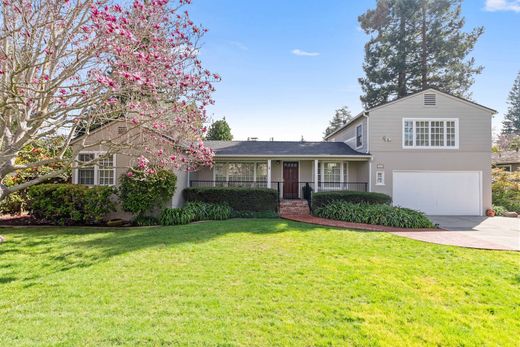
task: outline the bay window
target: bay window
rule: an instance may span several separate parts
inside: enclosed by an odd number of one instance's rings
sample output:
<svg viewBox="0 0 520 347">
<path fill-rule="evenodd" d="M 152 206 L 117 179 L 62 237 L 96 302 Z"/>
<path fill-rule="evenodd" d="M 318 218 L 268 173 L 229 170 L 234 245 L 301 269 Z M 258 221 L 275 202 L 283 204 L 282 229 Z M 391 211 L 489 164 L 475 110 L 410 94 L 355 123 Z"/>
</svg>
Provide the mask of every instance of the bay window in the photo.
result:
<svg viewBox="0 0 520 347">
<path fill-rule="evenodd" d="M 403 148 L 458 148 L 458 119 L 403 119 Z"/>
</svg>

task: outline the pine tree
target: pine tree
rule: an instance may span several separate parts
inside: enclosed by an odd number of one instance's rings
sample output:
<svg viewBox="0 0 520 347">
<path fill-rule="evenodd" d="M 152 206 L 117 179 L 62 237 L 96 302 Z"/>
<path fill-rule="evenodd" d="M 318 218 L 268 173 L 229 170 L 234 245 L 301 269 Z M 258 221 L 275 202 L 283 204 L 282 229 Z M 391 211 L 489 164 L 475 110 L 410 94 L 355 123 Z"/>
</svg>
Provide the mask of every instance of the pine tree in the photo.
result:
<svg viewBox="0 0 520 347">
<path fill-rule="evenodd" d="M 222 120 L 218 120 L 212 123 L 208 131 L 206 139 L 209 140 L 231 141 L 233 138 L 230 127 L 224 117 Z"/>
<path fill-rule="evenodd" d="M 469 32 L 463 32 L 465 22 L 461 14 L 461 0 L 378 0 L 375 9 L 369 10 L 358 18 L 362 29 L 371 37 L 365 46 L 365 60 L 363 66 L 365 77 L 359 79 L 364 95 L 360 98 L 365 107 L 369 108 L 392 99 L 431 87 L 463 97 L 470 97 L 469 89 L 474 81 L 473 76 L 482 72 L 482 66 L 476 66 L 473 58 L 466 59 L 484 30 L 480 26 Z"/>
<path fill-rule="evenodd" d="M 505 134 L 513 134 L 520 135 L 520 71 L 519 71 L 513 85 L 508 97 L 508 103 L 509 105 L 507 113 L 504 117 L 502 133 Z"/>
<path fill-rule="evenodd" d="M 347 106 L 343 106 L 335 111 L 335 114 L 330 122 L 324 133 L 324 138 L 326 137 L 342 126 L 347 122 L 352 119 L 352 116 L 350 111 Z"/>
</svg>

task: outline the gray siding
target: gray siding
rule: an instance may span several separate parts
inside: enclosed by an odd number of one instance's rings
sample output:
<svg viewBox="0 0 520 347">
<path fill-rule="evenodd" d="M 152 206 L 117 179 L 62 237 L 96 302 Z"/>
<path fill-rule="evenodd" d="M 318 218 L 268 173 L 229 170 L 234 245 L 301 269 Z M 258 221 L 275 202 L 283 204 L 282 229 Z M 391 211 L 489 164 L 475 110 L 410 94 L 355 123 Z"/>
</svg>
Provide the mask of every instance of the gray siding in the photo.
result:
<svg viewBox="0 0 520 347">
<path fill-rule="evenodd" d="M 362 116 L 337 133 L 331 137 L 326 141 L 333 142 L 344 142 L 352 148 L 359 152 L 366 153 L 368 152 L 368 136 L 367 117 Z M 363 143 L 362 147 L 356 149 L 356 140 L 355 142 L 356 134 L 356 127 L 361 123 L 363 127 Z"/>
<path fill-rule="evenodd" d="M 491 123 L 492 119 L 490 111 L 475 107 L 464 102 L 442 94 L 437 93 L 437 107 L 424 107 L 423 102 L 423 93 L 414 96 L 386 106 L 370 111 L 370 151 L 373 156 L 371 164 L 371 187 L 372 191 L 385 193 L 391 195 L 393 186 L 392 175 L 393 170 L 426 170 L 449 171 L 482 171 L 483 209 L 491 208 Z M 403 118 L 457 118 L 459 122 L 459 149 L 406 149 L 402 147 L 403 125 Z M 377 170 L 385 172 L 385 186 L 375 185 L 375 176 Z M 384 136 L 391 141 L 384 141 Z M 379 164 L 383 169 L 377 168 Z"/>
</svg>

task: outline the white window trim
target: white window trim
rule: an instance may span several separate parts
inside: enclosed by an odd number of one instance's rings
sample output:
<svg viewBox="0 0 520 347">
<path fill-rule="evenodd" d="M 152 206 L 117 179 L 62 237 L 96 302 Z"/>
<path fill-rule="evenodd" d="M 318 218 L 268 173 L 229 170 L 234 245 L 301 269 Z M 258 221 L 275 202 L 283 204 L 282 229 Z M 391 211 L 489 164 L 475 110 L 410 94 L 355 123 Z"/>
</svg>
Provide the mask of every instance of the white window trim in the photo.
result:
<svg viewBox="0 0 520 347">
<path fill-rule="evenodd" d="M 402 125 L 401 129 L 402 133 L 402 149 L 431 149 L 433 150 L 438 149 L 451 149 L 455 150 L 459 149 L 459 118 L 402 118 Z M 415 145 L 416 139 L 416 121 L 425 121 L 429 122 L 429 143 L 431 143 L 431 121 L 441 121 L 445 122 L 444 133 L 444 146 L 419 146 Z M 447 141 L 446 122 L 453 121 L 455 125 L 455 146 L 446 146 Z M 410 146 L 405 145 L 405 122 L 412 121 L 413 123 L 412 137 L 414 145 Z"/>
<path fill-rule="evenodd" d="M 115 186 L 117 181 L 117 176 L 116 172 L 117 164 L 116 166 L 117 160 L 117 155 L 112 153 L 113 159 L 113 184 L 107 185 L 102 186 Z M 106 151 L 80 151 L 76 157 L 77 162 L 80 154 L 94 154 L 95 160 L 101 156 L 107 153 Z M 99 175 L 99 166 L 97 161 L 93 164 L 94 170 L 94 184 L 89 186 L 101 186 L 98 181 Z M 79 174 L 79 169 L 76 164 L 73 170 L 72 181 L 73 179 L 73 184 L 78 184 Z"/>
<path fill-rule="evenodd" d="M 331 182 L 324 181 L 324 174 L 325 164 L 331 163 L 335 163 L 339 164 L 340 171 L 339 176 L 340 180 L 336 182 L 340 183 L 340 187 L 342 186 L 345 181 L 344 180 L 344 173 L 345 175 L 344 167 L 344 163 L 347 163 L 347 176 L 348 174 L 348 161 L 329 160 L 319 161 L 319 179 L 322 181 L 319 181 L 319 187 L 320 191 L 333 191 L 337 190 L 337 187 L 327 187 L 323 184 L 325 183 L 329 183 Z M 347 181 L 348 183 L 348 179 L 347 177 Z"/>
<path fill-rule="evenodd" d="M 216 186 L 216 171 L 215 166 L 218 164 L 224 164 L 225 166 L 225 181 L 218 181 L 221 182 L 229 182 L 229 169 L 228 165 L 231 163 L 250 163 L 254 164 L 253 177 L 253 181 L 257 183 L 257 165 L 260 164 L 266 164 L 268 168 L 269 164 L 267 160 L 265 161 L 216 161 L 215 164 L 212 169 L 213 175 L 213 186 Z M 269 167 L 268 170 L 266 178 L 266 186 L 269 181 Z"/>
<path fill-rule="evenodd" d="M 363 123 L 359 124 L 358 124 L 355 129 L 355 141 L 356 149 L 359 149 L 363 147 L 364 141 L 363 127 Z M 357 129 L 360 128 L 361 128 L 361 145 L 358 146 L 357 143 Z"/>
<path fill-rule="evenodd" d="M 376 173 L 376 186 L 384 186 L 385 184 L 385 172 L 382 170 L 377 170 Z M 378 182 L 378 174 L 381 174 L 382 178 L 382 181 L 380 182 Z"/>
<path fill-rule="evenodd" d="M 512 165 L 510 164 L 496 164 L 496 167 L 499 168 L 507 168 L 510 170 L 507 172 L 513 172 L 512 167 Z"/>
</svg>

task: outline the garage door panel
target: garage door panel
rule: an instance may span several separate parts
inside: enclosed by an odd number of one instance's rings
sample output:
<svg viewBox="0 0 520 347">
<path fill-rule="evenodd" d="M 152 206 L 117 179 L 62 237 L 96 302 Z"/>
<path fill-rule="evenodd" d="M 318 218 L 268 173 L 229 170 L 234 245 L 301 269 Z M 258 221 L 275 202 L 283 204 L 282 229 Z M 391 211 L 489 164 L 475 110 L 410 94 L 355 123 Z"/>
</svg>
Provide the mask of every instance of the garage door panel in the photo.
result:
<svg viewBox="0 0 520 347">
<path fill-rule="evenodd" d="M 453 172 L 431 171 L 395 171 L 393 174 L 393 200 L 395 205 L 416 209 L 432 215 L 481 215 L 481 181 L 479 172 Z"/>
</svg>

